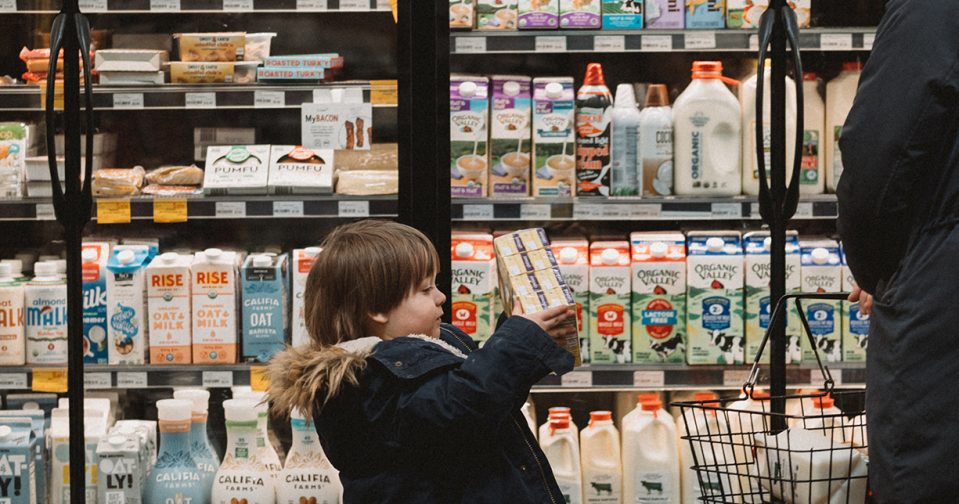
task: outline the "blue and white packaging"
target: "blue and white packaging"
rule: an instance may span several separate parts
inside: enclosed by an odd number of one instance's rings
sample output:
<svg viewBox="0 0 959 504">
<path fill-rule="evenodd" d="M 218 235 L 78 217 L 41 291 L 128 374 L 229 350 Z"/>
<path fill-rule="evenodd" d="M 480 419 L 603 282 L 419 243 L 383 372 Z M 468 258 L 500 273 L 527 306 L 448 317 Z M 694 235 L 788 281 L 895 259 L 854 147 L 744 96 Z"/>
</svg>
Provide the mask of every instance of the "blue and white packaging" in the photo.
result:
<svg viewBox="0 0 959 504">
<path fill-rule="evenodd" d="M 801 241 L 801 290 L 807 293 L 840 293 L 842 288 L 842 268 L 838 243 L 829 239 L 810 239 Z M 838 300 L 816 300 L 803 303 L 807 321 L 820 355 L 825 362 L 840 362 L 842 358 L 842 302 Z M 803 361 L 815 361 L 815 357 L 809 345 L 808 338 L 803 338 Z"/>
<path fill-rule="evenodd" d="M 865 362 L 869 336 L 870 316 L 861 312 L 859 302 L 842 301 L 843 311 L 843 362 Z M 848 266 L 843 248 L 840 246 L 842 265 L 842 291 L 847 292 L 853 291 L 857 285 L 852 273 Z"/>
<path fill-rule="evenodd" d="M 242 319 L 242 357 L 244 361 L 266 362 L 276 353 L 283 350 L 285 346 L 285 335 L 289 326 L 288 303 L 289 293 L 287 255 L 256 254 L 247 257 L 241 272 Z"/>
<path fill-rule="evenodd" d="M 30 418 L 9 418 L 0 421 L 0 502 L 7 504 L 34 504 L 38 502 L 36 483 L 35 446 L 36 441 Z"/>
<path fill-rule="evenodd" d="M 685 25 L 686 29 L 724 29 L 726 26 L 725 14 L 726 10 L 726 0 L 686 0 L 686 21 Z"/>
<path fill-rule="evenodd" d="M 84 364 L 108 364 L 107 316 L 107 272 L 106 267 L 109 256 L 110 244 L 103 242 L 82 244 L 82 278 L 84 358 Z"/>
<path fill-rule="evenodd" d="M 688 232 L 687 253 L 687 321 L 688 339 L 687 360 L 688 364 L 736 365 L 744 363 L 745 336 L 744 331 L 744 259 L 741 236 L 737 231 Z"/>
<path fill-rule="evenodd" d="M 602 29 L 607 30 L 634 29 L 642 29 L 644 26 L 644 0 L 602 0 Z"/>
<path fill-rule="evenodd" d="M 145 295 L 145 269 L 151 258 L 149 247 L 142 245 L 121 245 L 114 248 L 107 265 L 107 289 L 108 351 L 108 361 L 110 365 L 127 364 L 146 364 L 147 340 L 147 321 Z"/>
<path fill-rule="evenodd" d="M 41 497 L 46 495 L 46 469 L 45 424 L 45 416 L 43 411 L 38 409 L 32 410 L 8 410 L 0 411 L 0 425 L 7 425 L 8 420 L 21 421 L 24 419 L 29 419 L 31 423 L 31 427 L 33 435 L 30 442 L 31 450 L 33 454 L 34 476 L 37 500 L 42 502 Z"/>
</svg>

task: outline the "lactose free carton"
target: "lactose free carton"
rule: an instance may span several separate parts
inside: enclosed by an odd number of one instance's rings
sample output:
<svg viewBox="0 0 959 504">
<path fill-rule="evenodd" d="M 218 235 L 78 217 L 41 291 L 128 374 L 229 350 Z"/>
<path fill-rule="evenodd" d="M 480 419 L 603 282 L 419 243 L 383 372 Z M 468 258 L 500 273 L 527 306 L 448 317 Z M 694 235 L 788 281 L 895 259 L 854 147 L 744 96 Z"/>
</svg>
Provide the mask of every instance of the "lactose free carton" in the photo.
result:
<svg viewBox="0 0 959 504">
<path fill-rule="evenodd" d="M 630 240 L 632 249 L 632 319 L 633 363 L 685 363 L 686 333 L 686 253 L 685 236 L 681 233 L 636 233 L 631 234 Z"/>
</svg>

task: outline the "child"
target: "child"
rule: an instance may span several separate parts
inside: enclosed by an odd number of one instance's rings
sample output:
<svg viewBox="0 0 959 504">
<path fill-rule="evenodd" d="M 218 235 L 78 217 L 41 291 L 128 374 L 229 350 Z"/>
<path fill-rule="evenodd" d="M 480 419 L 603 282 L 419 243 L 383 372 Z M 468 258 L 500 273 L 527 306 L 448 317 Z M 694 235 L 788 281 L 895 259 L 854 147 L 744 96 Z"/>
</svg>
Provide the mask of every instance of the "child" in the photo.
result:
<svg viewBox="0 0 959 504">
<path fill-rule="evenodd" d="M 560 324 L 574 312 L 561 308 L 507 319 L 481 349 L 463 332 L 440 322 L 445 297 L 434 284 L 439 265 L 438 253 L 425 236 L 411 227 L 391 222 L 364 221 L 339 227 L 327 237 L 308 277 L 305 295 L 306 321 L 313 345 L 287 349 L 270 362 L 269 398 L 276 413 L 288 414 L 294 407 L 314 419 L 324 451 L 340 473 L 346 503 L 565 503 L 545 457 L 520 411 L 532 386 L 552 371 L 560 375 L 572 369 L 573 355 L 557 345 L 570 331 Z"/>
</svg>

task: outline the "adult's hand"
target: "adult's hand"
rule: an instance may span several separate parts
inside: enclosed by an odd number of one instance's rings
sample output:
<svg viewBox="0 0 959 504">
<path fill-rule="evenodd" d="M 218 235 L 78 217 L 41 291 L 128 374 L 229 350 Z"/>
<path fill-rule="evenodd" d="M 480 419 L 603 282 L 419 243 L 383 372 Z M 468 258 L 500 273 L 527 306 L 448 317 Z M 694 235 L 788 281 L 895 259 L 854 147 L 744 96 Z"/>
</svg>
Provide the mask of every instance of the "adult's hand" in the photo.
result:
<svg viewBox="0 0 959 504">
<path fill-rule="evenodd" d="M 577 331 L 575 324 L 571 325 L 565 325 L 562 323 L 570 317 L 575 317 L 575 312 L 568 307 L 564 306 L 557 306 L 545 310 L 530 314 L 518 313 L 513 314 L 525 318 L 535 323 L 546 332 L 559 347 L 566 348 L 566 338 Z M 519 308 L 520 304 L 516 302 L 513 307 Z"/>
<path fill-rule="evenodd" d="M 860 302 L 860 313 L 867 315 L 871 315 L 874 300 L 872 295 L 857 286 L 851 292 L 847 299 L 851 302 Z"/>
</svg>

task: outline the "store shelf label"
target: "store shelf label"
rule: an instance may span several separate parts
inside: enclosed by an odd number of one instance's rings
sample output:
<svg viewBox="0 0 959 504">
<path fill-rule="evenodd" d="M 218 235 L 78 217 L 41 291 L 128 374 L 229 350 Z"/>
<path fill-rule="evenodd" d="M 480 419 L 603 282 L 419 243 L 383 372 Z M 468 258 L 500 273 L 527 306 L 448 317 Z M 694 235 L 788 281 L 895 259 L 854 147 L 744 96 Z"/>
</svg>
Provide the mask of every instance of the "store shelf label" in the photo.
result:
<svg viewBox="0 0 959 504">
<path fill-rule="evenodd" d="M 391 11 L 392 9 L 391 0 L 376 0 L 376 10 L 381 11 Z"/>
<path fill-rule="evenodd" d="M 463 220 L 472 221 L 477 221 L 490 220 L 494 218 L 494 206 L 483 204 L 478 205 L 472 204 L 463 205 Z"/>
<path fill-rule="evenodd" d="M 106 12 L 108 9 L 108 5 L 107 0 L 79 0 L 79 8 L 81 12 Z"/>
<path fill-rule="evenodd" d="M 551 205 L 547 204 L 522 204 L 520 207 L 520 220 L 547 220 L 551 219 Z"/>
<path fill-rule="evenodd" d="M 641 39 L 641 50 L 644 51 L 655 52 L 672 51 L 673 49 L 672 36 L 668 35 L 643 35 Z"/>
<path fill-rule="evenodd" d="M 566 44 L 567 40 L 565 36 L 535 36 L 535 52 L 565 52 L 567 48 Z"/>
<path fill-rule="evenodd" d="M 588 371 L 572 371 L 561 376 L 561 386 L 564 387 L 581 388 L 592 387 L 593 377 L 592 372 Z"/>
<path fill-rule="evenodd" d="M 758 51 L 759 49 L 759 39 L 758 35 L 754 34 L 749 36 L 749 50 L 752 51 Z"/>
<path fill-rule="evenodd" d="M 35 210 L 36 212 L 36 220 L 56 220 L 54 205 L 46 203 L 38 203 Z"/>
<path fill-rule="evenodd" d="M 370 10 L 370 4 L 369 0 L 340 0 L 340 10 L 351 10 L 366 11 Z"/>
<path fill-rule="evenodd" d="M 246 217 L 246 202 L 225 202 L 221 201 L 215 203 L 215 214 L 216 218 L 242 218 Z"/>
<path fill-rule="evenodd" d="M 106 389 L 112 387 L 112 375 L 108 372 L 86 372 L 84 375 L 84 387 L 87 389 Z"/>
<path fill-rule="evenodd" d="M 689 32 L 684 35 L 684 43 L 685 49 L 716 49 L 716 33 L 711 31 L 705 31 L 703 32 Z"/>
<path fill-rule="evenodd" d="M 141 93 L 114 93 L 112 100 L 114 109 L 140 109 L 144 108 L 144 95 Z"/>
<path fill-rule="evenodd" d="M 2 373 L 0 376 L 0 390 L 25 390 L 29 388 L 28 383 L 28 378 L 26 373 Z"/>
<path fill-rule="evenodd" d="M 873 33 L 866 33 L 863 37 L 863 49 L 871 51 L 874 45 L 876 35 Z"/>
<path fill-rule="evenodd" d="M 35 392 L 65 393 L 68 389 L 67 378 L 67 368 L 57 368 L 55 369 L 34 369 L 31 389 Z"/>
<path fill-rule="evenodd" d="M 344 218 L 365 218 L 370 216 L 370 206 L 369 201 L 340 201 L 338 204 L 338 216 Z"/>
<path fill-rule="evenodd" d="M 223 11 L 250 11 L 254 10 L 254 4 L 253 0 L 223 0 Z"/>
<path fill-rule="evenodd" d="M 742 219 L 742 203 L 713 203 L 711 207 L 711 217 L 718 219 Z"/>
<path fill-rule="evenodd" d="M 813 203 L 811 202 L 801 202 L 798 203 L 796 212 L 793 218 L 814 218 Z"/>
<path fill-rule="evenodd" d="M 662 206 L 659 204 L 633 204 L 629 206 L 629 218 L 634 219 L 638 219 L 659 218 L 661 214 Z"/>
<path fill-rule="evenodd" d="M 6 12 L 4 13 L 13 12 L 17 12 L 17 7 L 16 0 L 0 0 L 0 12 Z"/>
<path fill-rule="evenodd" d="M 155 199 L 153 206 L 153 220 L 157 223 L 179 223 L 188 221 L 188 207 L 186 199 Z"/>
<path fill-rule="evenodd" d="M 828 33 L 820 35 L 820 50 L 827 51 L 832 51 L 851 50 L 853 47 L 853 35 L 848 33 L 841 34 Z"/>
<path fill-rule="evenodd" d="M 374 105 L 398 105 L 398 81 L 394 80 L 371 80 L 370 85 L 371 89 L 370 94 L 370 103 Z"/>
<path fill-rule="evenodd" d="M 253 391 L 260 392 L 266 391 L 269 385 L 269 379 L 267 373 L 267 366 L 252 366 L 250 370 L 250 385 Z"/>
<path fill-rule="evenodd" d="M 187 92 L 185 95 L 185 108 L 216 108 L 216 93 L 212 92 Z"/>
<path fill-rule="evenodd" d="M 590 203 L 578 203 L 574 205 L 573 212 L 574 219 L 591 220 L 602 218 L 604 214 L 603 205 Z"/>
<path fill-rule="evenodd" d="M 273 201 L 273 217 L 304 217 L 304 203 L 301 201 Z"/>
<path fill-rule="evenodd" d="M 723 370 L 723 385 L 726 387 L 734 387 L 741 388 L 748 379 L 750 374 L 750 370 Z"/>
<path fill-rule="evenodd" d="M 461 54 L 484 53 L 487 51 L 487 40 L 485 37 L 477 36 L 459 36 L 455 38 L 455 53 Z"/>
<path fill-rule="evenodd" d="M 635 387 L 648 388 L 661 388 L 665 386 L 665 371 L 635 371 L 633 374 L 633 383 Z"/>
<path fill-rule="evenodd" d="M 146 388 L 148 385 L 148 377 L 146 372 L 117 372 L 117 388 Z"/>
<path fill-rule="evenodd" d="M 150 10 L 154 12 L 179 12 L 181 9 L 181 4 L 180 0 L 150 0 Z"/>
<path fill-rule="evenodd" d="M 323 11 L 328 10 L 328 0 L 297 0 L 296 5 L 296 9 L 299 11 Z"/>
<path fill-rule="evenodd" d="M 617 36 L 601 35 L 594 37 L 594 51 L 619 52 L 625 52 L 625 36 Z"/>
<path fill-rule="evenodd" d="M 819 369 L 810 369 L 810 385 L 815 388 L 821 388 L 825 386 L 825 379 Z M 842 369 L 829 370 L 835 386 L 842 385 Z"/>
<path fill-rule="evenodd" d="M 131 222 L 131 205 L 129 200 L 108 200 L 101 199 L 96 201 L 97 213 L 97 224 L 126 224 Z"/>
<path fill-rule="evenodd" d="M 233 386 L 233 375 L 232 371 L 202 371 L 202 386 L 205 388 L 227 388 Z"/>
<path fill-rule="evenodd" d="M 285 107 L 285 93 L 282 91 L 268 91 L 258 90 L 254 92 L 254 108 L 280 108 Z"/>
</svg>

